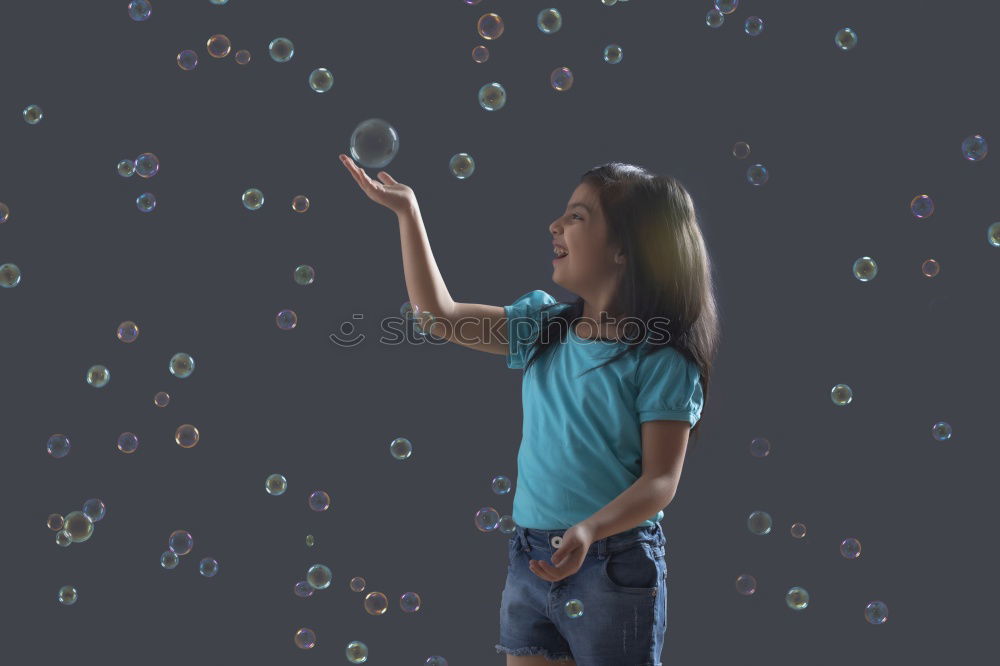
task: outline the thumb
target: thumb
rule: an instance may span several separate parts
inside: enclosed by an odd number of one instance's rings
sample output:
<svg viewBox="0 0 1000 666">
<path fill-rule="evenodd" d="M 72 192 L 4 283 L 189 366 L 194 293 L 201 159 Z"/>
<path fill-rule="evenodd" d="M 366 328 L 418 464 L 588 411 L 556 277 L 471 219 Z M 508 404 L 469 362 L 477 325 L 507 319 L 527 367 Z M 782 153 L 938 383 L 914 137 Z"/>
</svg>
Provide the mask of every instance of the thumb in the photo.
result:
<svg viewBox="0 0 1000 666">
<path fill-rule="evenodd" d="M 382 182 L 389 184 L 395 184 L 396 181 L 388 173 L 384 171 L 380 171 L 377 175 Z"/>
</svg>

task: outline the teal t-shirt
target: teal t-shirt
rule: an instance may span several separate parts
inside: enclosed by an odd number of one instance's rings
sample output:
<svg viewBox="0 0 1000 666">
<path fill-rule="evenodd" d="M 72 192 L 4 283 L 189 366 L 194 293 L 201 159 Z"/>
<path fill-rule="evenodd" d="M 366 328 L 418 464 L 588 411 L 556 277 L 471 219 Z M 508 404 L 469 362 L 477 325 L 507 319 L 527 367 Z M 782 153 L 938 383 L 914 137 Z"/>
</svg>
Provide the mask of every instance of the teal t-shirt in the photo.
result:
<svg viewBox="0 0 1000 666">
<path fill-rule="evenodd" d="M 531 529 L 566 529 L 594 514 L 634 483 L 641 474 L 642 451 L 640 423 L 650 420 L 685 420 L 693 427 L 699 419 L 704 401 L 697 365 L 671 346 L 637 360 L 633 351 L 613 363 L 579 377 L 580 373 L 605 361 L 627 345 L 616 341 L 597 341 L 580 338 L 570 326 L 564 343 L 557 342 L 522 375 L 523 432 L 517 458 L 517 475 L 512 518 L 517 525 Z M 508 368 L 523 369 L 543 323 L 540 308 L 557 300 L 543 290 L 533 290 L 504 307 L 507 323 L 508 349 L 506 358 Z M 650 526 L 664 518 L 662 509 L 641 524 Z M 561 308 L 547 310 L 546 317 Z"/>
</svg>

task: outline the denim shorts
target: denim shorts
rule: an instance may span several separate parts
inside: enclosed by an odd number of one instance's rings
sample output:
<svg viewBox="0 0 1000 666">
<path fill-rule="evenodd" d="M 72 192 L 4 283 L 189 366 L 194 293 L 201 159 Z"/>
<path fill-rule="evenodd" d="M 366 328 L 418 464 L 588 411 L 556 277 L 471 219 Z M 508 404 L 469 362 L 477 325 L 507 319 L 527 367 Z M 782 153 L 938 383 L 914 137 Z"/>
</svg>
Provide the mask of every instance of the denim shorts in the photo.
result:
<svg viewBox="0 0 1000 666">
<path fill-rule="evenodd" d="M 508 540 L 508 569 L 500 607 L 500 642 L 495 645 L 497 652 L 515 655 L 542 655 L 550 660 L 573 659 L 578 666 L 661 666 L 661 654 L 667 626 L 665 539 L 660 523 L 641 526 L 592 542 L 581 566 L 574 574 L 554 582 L 546 581 L 529 570 L 529 560 L 544 560 L 551 564 L 551 557 L 561 543 L 564 530 L 538 530 L 517 526 Z M 567 614 L 564 604 L 573 598 L 582 601 L 583 614 L 574 618 Z"/>
</svg>

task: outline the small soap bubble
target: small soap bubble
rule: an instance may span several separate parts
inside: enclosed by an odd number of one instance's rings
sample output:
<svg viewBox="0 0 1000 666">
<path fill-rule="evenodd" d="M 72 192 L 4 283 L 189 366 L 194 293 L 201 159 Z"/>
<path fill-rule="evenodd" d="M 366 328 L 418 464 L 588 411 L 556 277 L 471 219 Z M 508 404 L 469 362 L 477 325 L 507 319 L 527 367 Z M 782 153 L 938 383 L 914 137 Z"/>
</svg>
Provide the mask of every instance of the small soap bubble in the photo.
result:
<svg viewBox="0 0 1000 666">
<path fill-rule="evenodd" d="M 760 35 L 764 28 L 764 20 L 757 16 L 749 16 L 744 23 L 744 31 L 747 35 L 752 37 Z"/>
<path fill-rule="evenodd" d="M 854 30 L 848 27 L 845 27 L 838 30 L 835 36 L 835 44 L 841 51 L 847 51 L 856 47 L 858 42 L 858 37 Z"/>
<path fill-rule="evenodd" d="M 399 599 L 399 606 L 402 611 L 410 613 L 418 611 L 421 604 L 421 599 L 418 593 L 414 592 L 404 592 Z"/>
<path fill-rule="evenodd" d="M 748 143 L 744 141 L 737 141 L 734 145 L 732 151 L 732 155 L 738 159 L 744 159 L 750 155 L 750 147 Z"/>
<path fill-rule="evenodd" d="M 509 535 L 513 533 L 516 528 L 516 524 L 512 517 L 508 514 L 504 514 L 498 521 L 498 532 L 502 534 Z"/>
<path fill-rule="evenodd" d="M 171 374 L 181 379 L 189 377 L 192 373 L 195 367 L 195 361 L 189 354 L 183 353 L 175 353 L 170 360 L 168 368 Z"/>
<path fill-rule="evenodd" d="M 950 424 L 943 421 L 935 423 L 932 427 L 932 435 L 935 440 L 940 441 L 945 441 L 951 438 L 953 430 Z"/>
<path fill-rule="evenodd" d="M 316 490 L 311 493 L 308 499 L 309 507 L 314 511 L 320 512 L 325 511 L 330 507 L 331 501 L 329 494 L 321 490 Z"/>
<path fill-rule="evenodd" d="M 483 532 L 490 532 L 496 530 L 499 522 L 499 513 L 492 507 L 487 506 L 482 508 L 477 511 L 474 517 L 474 522 L 477 528 Z"/>
<path fill-rule="evenodd" d="M 50 436 L 47 441 L 46 445 L 46 449 L 49 455 L 54 458 L 63 458 L 70 452 L 71 446 L 70 440 L 66 435 L 57 433 Z"/>
<path fill-rule="evenodd" d="M 765 511 L 756 510 L 752 512 L 747 519 L 747 527 L 752 534 L 759 535 L 766 535 L 770 533 L 772 526 L 772 517 Z"/>
<path fill-rule="evenodd" d="M 307 574 L 307 582 L 312 588 L 320 590 L 329 587 L 332 581 L 332 572 L 326 565 L 320 564 L 315 564 L 309 567 Z"/>
<path fill-rule="evenodd" d="M 938 261 L 932 258 L 931 258 L 924 261 L 921 266 L 921 271 L 924 276 L 931 278 L 936 276 L 940 271 L 940 266 Z"/>
<path fill-rule="evenodd" d="M 123 177 L 131 177 L 135 172 L 135 164 L 134 160 L 122 159 L 117 163 L 117 173 Z"/>
<path fill-rule="evenodd" d="M 316 636 L 314 630 L 307 628 L 301 628 L 296 631 L 294 638 L 294 642 L 296 646 L 302 649 L 310 649 L 316 646 Z"/>
<path fill-rule="evenodd" d="M 351 641 L 344 650 L 348 661 L 352 664 L 360 664 L 365 662 L 368 657 L 368 649 L 367 645 L 359 641 Z"/>
<path fill-rule="evenodd" d="M 303 195 L 296 195 L 292 200 L 291 206 L 293 211 L 299 213 L 305 213 L 309 208 L 310 202 L 307 196 Z"/>
<path fill-rule="evenodd" d="M 740 0 L 714 0 L 714 7 L 724 14 L 732 14 L 737 8 Z"/>
<path fill-rule="evenodd" d="M 805 537 L 807 532 L 807 528 L 802 522 L 797 522 L 792 524 L 790 528 L 790 533 L 793 538 L 800 539 Z"/>
<path fill-rule="evenodd" d="M 389 446 L 391 455 L 398 460 L 406 460 L 410 458 L 413 450 L 412 443 L 407 438 L 399 437 L 391 441 Z"/>
<path fill-rule="evenodd" d="M 179 563 L 179 558 L 177 554 L 169 550 L 166 550 L 161 554 L 160 561 L 162 568 L 169 570 L 174 569 Z"/>
<path fill-rule="evenodd" d="M 847 559 L 855 559 L 861 556 L 861 545 L 859 540 L 853 537 L 850 537 L 843 540 L 840 544 L 839 549 L 841 556 Z"/>
<path fill-rule="evenodd" d="M 190 553 L 193 548 L 193 537 L 187 530 L 174 530 L 168 538 L 168 546 L 169 550 L 180 556 Z"/>
<path fill-rule="evenodd" d="M 22 113 L 24 120 L 29 124 L 34 125 L 39 123 L 43 117 L 42 109 L 38 105 L 32 104 L 25 107 Z"/>
<path fill-rule="evenodd" d="M 183 424 L 176 429 L 175 434 L 175 442 L 183 448 L 192 448 L 199 442 L 200 436 L 198 429 L 194 425 L 188 424 Z"/>
<path fill-rule="evenodd" d="M 602 0 L 603 5 L 608 6 L 613 6 L 619 1 L 617 0 Z"/>
<path fill-rule="evenodd" d="M 329 91 L 332 87 L 334 81 L 332 73 L 327 68 L 317 68 L 310 73 L 308 81 L 311 89 L 318 93 L 323 93 Z"/>
<path fill-rule="evenodd" d="M 481 107 L 488 111 L 494 111 L 502 109 L 505 105 L 506 101 L 506 92 L 504 87 L 498 82 L 492 82 L 482 86 L 478 92 L 478 100 Z"/>
<path fill-rule="evenodd" d="M 384 120 L 379 118 L 370 118 L 359 123 L 352 132 L 349 142 L 349 150 L 351 157 L 364 167 L 369 168 L 382 168 L 388 165 L 397 154 L 399 147 L 399 136 L 394 127 Z"/>
<path fill-rule="evenodd" d="M 472 49 L 472 59 L 479 64 L 486 62 L 489 58 L 490 54 L 488 47 L 482 45 L 478 45 Z"/>
<path fill-rule="evenodd" d="M 839 406 L 846 406 L 852 401 L 853 393 L 852 389 L 847 384 L 836 384 L 831 390 L 831 398 L 834 403 Z"/>
<path fill-rule="evenodd" d="M 490 40 L 498 39 L 504 33 L 504 23 L 501 17 L 495 13 L 486 13 L 479 18 L 477 22 L 477 32 L 483 39 Z"/>
<path fill-rule="evenodd" d="M 725 16 L 714 7 L 707 12 L 705 21 L 707 26 L 713 28 L 719 28 L 725 23 Z"/>
<path fill-rule="evenodd" d="M 748 182 L 755 186 L 762 186 L 769 180 L 769 173 L 767 169 L 764 165 L 758 163 L 748 167 L 746 177 Z"/>
<path fill-rule="evenodd" d="M 363 605 L 367 613 L 377 616 L 384 614 L 388 608 L 388 602 L 384 593 L 376 591 L 372 591 L 366 595 L 363 601 Z"/>
<path fill-rule="evenodd" d="M 46 524 L 49 529 L 53 531 L 60 531 L 63 527 L 64 523 L 64 519 L 62 515 L 57 513 L 53 513 L 48 516 Z"/>
<path fill-rule="evenodd" d="M 865 618 L 869 623 L 878 625 L 883 624 L 888 620 L 888 609 L 886 604 L 878 600 L 867 603 L 865 609 Z"/>
<path fill-rule="evenodd" d="M 156 206 L 156 201 L 155 196 L 151 193 L 147 192 L 139 195 L 136 199 L 136 207 L 142 212 L 147 213 L 154 210 Z"/>
<path fill-rule="evenodd" d="M 977 134 L 965 138 L 961 145 L 963 157 L 970 161 L 980 161 L 986 157 L 988 151 L 988 147 L 985 138 Z"/>
<path fill-rule="evenodd" d="M 99 498 L 92 498 L 84 501 L 82 508 L 82 512 L 95 523 L 100 521 L 105 515 L 105 511 L 106 509 L 104 504 Z"/>
<path fill-rule="evenodd" d="M 788 607 L 794 610 L 803 610 L 808 606 L 809 600 L 809 593 L 803 588 L 797 586 L 789 589 L 785 596 Z"/>
<path fill-rule="evenodd" d="M 57 597 L 58 601 L 64 605 L 72 605 L 77 601 L 78 595 L 77 591 L 73 586 L 65 585 L 58 590 Z"/>
<path fill-rule="evenodd" d="M 242 200 L 245 207 L 249 210 L 257 210 L 264 204 L 264 195 L 258 188 L 249 188 L 242 194 Z"/>
<path fill-rule="evenodd" d="M 216 5 L 224 5 L 229 1 L 227 0 L 210 0 L 211 4 Z"/>
<path fill-rule="evenodd" d="M 110 379 L 110 372 L 104 365 L 93 365 L 88 370 L 86 376 L 87 383 L 96 388 L 101 388 L 107 385 Z"/>
<path fill-rule="evenodd" d="M 873 258 L 867 256 L 863 256 L 855 260 L 852 266 L 852 274 L 860 281 L 867 282 L 875 278 L 878 271 L 877 264 Z"/>
<path fill-rule="evenodd" d="M 143 178 L 150 178 L 154 176 L 158 173 L 160 167 L 160 163 L 157 156 L 150 152 L 146 152 L 139 155 L 135 160 L 135 173 Z"/>
<path fill-rule="evenodd" d="M 617 44 L 608 44 L 603 51 L 603 57 L 604 61 L 610 64 L 616 64 L 620 63 L 623 57 L 623 50 L 621 46 Z"/>
<path fill-rule="evenodd" d="M 285 476 L 275 473 L 268 476 L 265 481 L 265 488 L 268 494 L 275 496 L 282 495 L 287 489 L 287 482 Z"/>
<path fill-rule="evenodd" d="M 1000 247 L 1000 222 L 992 222 L 987 229 L 987 242 L 994 247 Z"/>
<path fill-rule="evenodd" d="M 303 598 L 307 598 L 313 595 L 315 590 L 308 582 L 303 580 L 295 583 L 293 587 L 293 591 L 296 596 Z"/>
<path fill-rule="evenodd" d="M 301 265 L 294 268 L 293 277 L 295 282 L 300 285 L 308 285 L 313 283 L 315 278 L 315 270 L 310 265 Z"/>
<path fill-rule="evenodd" d="M 56 544 L 62 547 L 66 547 L 70 546 L 73 542 L 69 532 L 64 528 L 56 534 Z"/>
<path fill-rule="evenodd" d="M 910 203 L 910 207 L 912 214 L 916 217 L 921 219 L 929 217 L 934 213 L 934 204 L 932 198 L 925 194 L 921 194 L 913 198 Z"/>
<path fill-rule="evenodd" d="M 117 338 L 124 343 L 131 343 L 136 340 L 139 332 L 139 327 L 135 322 L 128 320 L 120 323 L 117 329 L 116 334 Z"/>
<path fill-rule="evenodd" d="M 550 84 L 556 91 L 567 91 L 572 87 L 574 80 L 573 72 L 568 67 L 556 67 L 550 74 Z"/>
<path fill-rule="evenodd" d="M 270 56 L 275 62 L 283 63 L 288 61 L 294 56 L 294 46 L 291 40 L 284 37 L 279 37 L 272 40 L 269 44 L 268 48 Z"/>
<path fill-rule="evenodd" d="M 471 176 L 475 170 L 475 162 L 473 157 L 467 153 L 464 152 L 453 155 L 450 159 L 449 164 L 449 169 L 453 176 L 459 179 L 465 179 Z"/>
<path fill-rule="evenodd" d="M 190 71 L 196 68 L 198 64 L 198 58 L 197 54 L 194 50 L 186 49 L 179 52 L 176 57 L 176 62 L 181 69 L 185 71 Z"/>
<path fill-rule="evenodd" d="M 575 598 L 566 601 L 564 604 L 564 611 L 567 617 L 574 619 L 581 618 L 584 614 L 584 605 L 581 599 Z"/>
<path fill-rule="evenodd" d="M 234 60 L 240 65 L 244 65 L 248 64 L 251 60 L 251 53 L 245 49 L 241 49 L 236 52 L 234 56 Z"/>
<path fill-rule="evenodd" d="M 424 666 L 448 666 L 448 661 L 443 656 L 435 655 L 427 658 L 424 663 Z"/>
<path fill-rule="evenodd" d="M 213 577 L 218 573 L 219 565 L 216 559 L 209 557 L 204 557 L 199 563 L 199 571 L 203 577 Z"/>
<path fill-rule="evenodd" d="M 474 5 L 478 5 L 481 1 L 482 0 L 464 0 L 465 4 L 472 6 Z"/>
<path fill-rule="evenodd" d="M 359 576 L 356 576 L 351 578 L 349 585 L 350 589 L 355 592 L 360 592 L 364 590 L 366 585 L 366 582 L 364 578 Z"/>
<path fill-rule="evenodd" d="M 7 288 L 17 287 L 21 280 L 21 272 L 18 266 L 12 263 L 5 263 L 0 266 L 0 286 Z"/>
<path fill-rule="evenodd" d="M 166 392 L 162 391 L 158 392 L 154 395 L 154 405 L 161 408 L 165 408 L 169 404 L 170 400 L 170 395 Z"/>
<path fill-rule="evenodd" d="M 496 475 L 491 482 L 491 488 L 494 493 L 500 495 L 508 494 L 511 490 L 512 484 L 509 478 L 504 475 Z"/>
<path fill-rule="evenodd" d="M 0 223 L 5 223 L 9 218 L 10 210 L 8 206 L 4 203 L 0 201 Z"/>
<path fill-rule="evenodd" d="M 313 547 L 315 544 L 315 540 L 312 534 L 308 535 L 307 535 L 305 540 L 306 542 L 307 547 Z"/>
<path fill-rule="evenodd" d="M 771 448 L 769 440 L 763 437 L 756 437 L 751 440 L 750 445 L 750 452 L 753 457 L 762 458 L 769 455 Z"/>
<path fill-rule="evenodd" d="M 139 438 L 134 432 L 122 432 L 117 439 L 117 448 L 122 452 L 128 454 L 135 452 L 137 450 L 139 443 Z"/>
<path fill-rule="evenodd" d="M 231 45 L 231 41 L 225 34 L 215 34 L 208 39 L 206 45 L 209 55 L 215 58 L 224 58 L 230 53 Z"/>
<path fill-rule="evenodd" d="M 145 21 L 150 17 L 152 10 L 151 3 L 147 0 L 131 0 L 128 5 L 128 11 L 130 18 L 134 21 Z"/>
<path fill-rule="evenodd" d="M 544 34 L 553 34 L 561 29 L 562 23 L 561 13 L 556 8 L 547 8 L 542 10 L 537 14 L 536 21 L 537 28 Z"/>
<path fill-rule="evenodd" d="M 749 596 L 755 593 L 757 587 L 757 583 L 754 576 L 747 574 L 742 574 L 736 578 L 735 586 L 738 593 L 744 596 Z"/>
<path fill-rule="evenodd" d="M 73 511 L 66 515 L 64 522 L 63 530 L 67 532 L 74 543 L 87 541 L 92 536 L 94 529 L 94 523 L 88 515 L 81 511 Z"/>
<path fill-rule="evenodd" d="M 294 329 L 297 325 L 297 316 L 294 311 L 286 309 L 278 312 L 276 316 L 276 322 L 278 327 L 283 330 L 289 330 Z"/>
</svg>

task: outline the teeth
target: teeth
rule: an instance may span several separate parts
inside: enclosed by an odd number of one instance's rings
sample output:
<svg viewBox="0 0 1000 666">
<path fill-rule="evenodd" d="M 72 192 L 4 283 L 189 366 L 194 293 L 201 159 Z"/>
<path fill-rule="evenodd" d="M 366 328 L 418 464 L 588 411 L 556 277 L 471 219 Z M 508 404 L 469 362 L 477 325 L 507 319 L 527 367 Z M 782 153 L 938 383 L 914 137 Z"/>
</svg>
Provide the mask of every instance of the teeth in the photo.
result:
<svg viewBox="0 0 1000 666">
<path fill-rule="evenodd" d="M 561 248 L 557 247 L 554 248 L 554 253 L 558 256 L 564 256 L 569 253 L 565 250 Z"/>
</svg>

